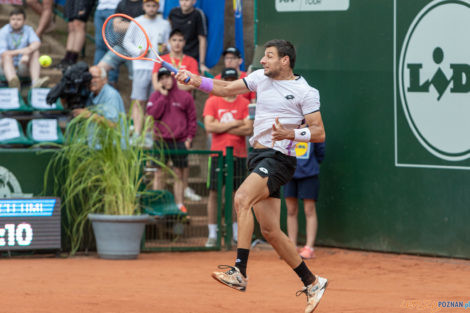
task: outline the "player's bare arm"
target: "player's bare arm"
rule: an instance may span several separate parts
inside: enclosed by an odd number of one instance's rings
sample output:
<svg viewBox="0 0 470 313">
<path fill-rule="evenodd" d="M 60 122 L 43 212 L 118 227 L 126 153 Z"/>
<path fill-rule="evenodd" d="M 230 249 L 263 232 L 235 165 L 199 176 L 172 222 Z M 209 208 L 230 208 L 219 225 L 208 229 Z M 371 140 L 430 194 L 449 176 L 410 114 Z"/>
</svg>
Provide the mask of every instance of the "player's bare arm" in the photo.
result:
<svg viewBox="0 0 470 313">
<path fill-rule="evenodd" d="M 250 91 L 242 79 L 234 81 L 227 81 L 211 79 L 199 76 L 192 73 L 188 71 L 179 71 L 175 76 L 178 82 L 182 84 L 189 85 L 204 91 L 209 92 L 214 95 L 224 97 L 237 95 L 246 93 Z M 204 84 L 210 84 L 210 91 L 204 88 Z M 187 82 L 185 82 L 189 76 L 190 80 Z"/>
<path fill-rule="evenodd" d="M 206 131 L 213 133 L 224 133 L 243 124 L 243 121 L 239 120 L 234 120 L 226 123 L 222 123 L 212 116 L 205 116 L 204 119 L 204 124 Z"/>
<path fill-rule="evenodd" d="M 229 130 L 228 133 L 231 134 L 241 136 L 248 136 L 252 135 L 253 131 L 253 120 L 252 120 L 248 118 L 242 121 L 244 122 L 239 126 Z"/>
<path fill-rule="evenodd" d="M 310 137 L 309 142 L 325 142 L 325 132 L 323 123 L 320 111 L 318 111 L 313 113 L 305 115 L 304 117 L 310 133 Z M 280 123 L 277 117 L 273 126 L 272 137 L 273 141 L 283 140 L 286 139 L 300 141 L 299 138 L 296 138 L 296 131 L 302 130 L 303 128 L 295 130 L 286 128 Z"/>
</svg>

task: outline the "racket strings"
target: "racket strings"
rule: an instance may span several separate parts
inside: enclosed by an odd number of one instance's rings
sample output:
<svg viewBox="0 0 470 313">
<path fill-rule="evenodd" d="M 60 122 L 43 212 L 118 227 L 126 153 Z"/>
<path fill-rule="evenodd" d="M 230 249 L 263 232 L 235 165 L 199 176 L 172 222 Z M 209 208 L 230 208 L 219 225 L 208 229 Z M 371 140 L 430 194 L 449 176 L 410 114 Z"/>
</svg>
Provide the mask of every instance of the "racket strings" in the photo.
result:
<svg viewBox="0 0 470 313">
<path fill-rule="evenodd" d="M 149 45 L 145 34 L 140 27 L 130 20 L 120 16 L 109 19 L 104 28 L 104 37 L 107 42 L 110 49 L 115 53 L 131 59 L 142 57 L 145 57 L 148 53 Z"/>
</svg>

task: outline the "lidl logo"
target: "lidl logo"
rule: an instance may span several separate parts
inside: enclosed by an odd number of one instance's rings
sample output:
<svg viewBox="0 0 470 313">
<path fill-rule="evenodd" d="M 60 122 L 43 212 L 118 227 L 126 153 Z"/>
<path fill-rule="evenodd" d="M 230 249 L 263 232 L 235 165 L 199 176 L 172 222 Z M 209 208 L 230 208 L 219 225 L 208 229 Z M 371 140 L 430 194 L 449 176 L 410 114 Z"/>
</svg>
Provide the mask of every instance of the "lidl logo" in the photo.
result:
<svg viewBox="0 0 470 313">
<path fill-rule="evenodd" d="M 296 157 L 302 159 L 308 159 L 309 155 L 309 143 L 303 142 L 298 142 L 295 147 Z"/>
<path fill-rule="evenodd" d="M 461 161 L 470 157 L 470 44 L 468 38 L 468 31 L 470 27 L 470 2 L 465 0 L 437 0 L 429 3 L 418 13 L 410 25 L 401 48 L 398 66 L 398 88 L 400 100 L 409 126 L 421 145 L 432 154 L 444 160 L 451 161 Z"/>
</svg>

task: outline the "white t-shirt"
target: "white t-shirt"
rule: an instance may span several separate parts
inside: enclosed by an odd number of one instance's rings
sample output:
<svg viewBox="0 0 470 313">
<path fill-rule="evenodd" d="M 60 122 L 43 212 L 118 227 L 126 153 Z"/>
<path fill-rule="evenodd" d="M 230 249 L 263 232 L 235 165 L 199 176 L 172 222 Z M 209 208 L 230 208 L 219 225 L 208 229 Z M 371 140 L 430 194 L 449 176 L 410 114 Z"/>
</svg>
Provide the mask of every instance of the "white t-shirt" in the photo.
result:
<svg viewBox="0 0 470 313">
<path fill-rule="evenodd" d="M 295 146 L 296 142 L 289 140 L 275 141 L 273 147 L 271 138 L 272 126 L 275 122 L 275 117 L 279 118 L 279 122 L 285 127 L 289 129 L 293 129 L 297 128 L 301 125 L 305 115 L 318 111 L 320 108 L 320 98 L 318 90 L 308 85 L 305 79 L 299 76 L 294 80 L 275 80 L 270 78 L 264 74 L 264 69 L 260 69 L 252 73 L 243 79 L 249 90 L 257 93 L 256 110 L 254 124 L 254 133 L 250 140 L 250 144 L 253 145 L 255 141 L 266 147 L 270 147 L 285 154 L 295 156 Z"/>
<path fill-rule="evenodd" d="M 145 30 L 154 49 L 158 52 L 158 45 L 163 44 L 168 42 L 169 36 L 171 29 L 170 23 L 166 20 L 160 15 L 153 19 L 146 18 L 143 14 L 135 19 Z M 150 61 L 142 60 L 133 60 L 133 70 L 140 69 L 153 70 L 154 62 Z M 128 42 L 130 40 L 131 42 L 133 38 L 128 38 L 128 34 L 136 33 L 130 28 L 136 28 L 137 26 L 133 23 L 131 23 L 125 37 L 124 41 Z M 149 58 L 154 58 L 156 57 L 151 50 L 147 56 Z"/>
<path fill-rule="evenodd" d="M 121 0 L 99 0 L 98 3 L 96 10 L 114 9 L 116 9 L 117 6 L 120 1 Z"/>
</svg>

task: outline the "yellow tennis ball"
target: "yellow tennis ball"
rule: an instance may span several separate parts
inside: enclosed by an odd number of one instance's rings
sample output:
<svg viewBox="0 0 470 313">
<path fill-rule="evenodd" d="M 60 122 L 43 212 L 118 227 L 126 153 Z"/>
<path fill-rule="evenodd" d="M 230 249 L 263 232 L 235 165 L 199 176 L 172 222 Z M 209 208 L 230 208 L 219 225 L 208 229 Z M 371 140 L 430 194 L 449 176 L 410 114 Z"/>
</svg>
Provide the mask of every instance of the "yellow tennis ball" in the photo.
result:
<svg viewBox="0 0 470 313">
<path fill-rule="evenodd" d="M 52 58 L 50 56 L 46 55 L 43 55 L 39 57 L 39 62 L 42 67 L 48 67 L 50 66 L 52 62 Z"/>
</svg>

